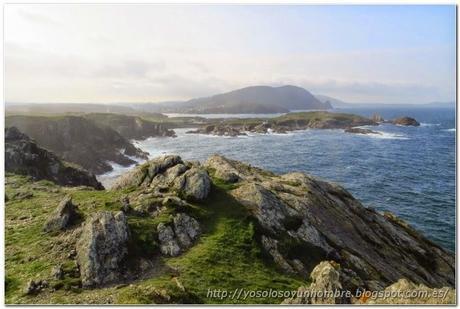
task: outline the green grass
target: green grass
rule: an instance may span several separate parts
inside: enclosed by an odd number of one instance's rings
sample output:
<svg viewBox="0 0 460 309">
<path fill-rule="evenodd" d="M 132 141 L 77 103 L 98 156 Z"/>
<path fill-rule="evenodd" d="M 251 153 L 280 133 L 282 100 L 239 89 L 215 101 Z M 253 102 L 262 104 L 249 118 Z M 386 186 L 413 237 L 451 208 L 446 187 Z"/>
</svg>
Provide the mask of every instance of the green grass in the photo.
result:
<svg viewBox="0 0 460 309">
<path fill-rule="evenodd" d="M 240 288 L 255 290 L 294 290 L 306 282 L 301 278 L 282 274 L 262 250 L 259 243 L 257 222 L 248 214 L 247 210 L 230 196 L 227 191 L 235 186 L 215 179 L 210 197 L 204 202 L 178 208 L 170 205 L 158 217 L 142 216 L 134 213 L 127 216 L 131 232 L 130 253 L 132 258 L 140 256 L 159 260 L 166 270 L 145 279 L 136 281 L 124 286 L 86 290 L 78 288 L 79 278 L 75 274 L 75 263 L 66 257 L 76 240 L 71 238 L 71 231 L 56 235 L 52 235 L 42 232 L 43 225 L 65 195 L 70 194 L 85 219 L 91 214 L 101 210 L 118 211 L 121 207 L 120 199 L 129 191 L 98 191 L 81 188 L 64 188 L 45 181 L 34 182 L 25 176 L 7 175 L 6 193 L 9 197 L 6 207 L 5 250 L 6 288 L 6 303 L 76 304 L 89 303 L 112 303 L 135 304 L 166 303 L 280 303 L 282 299 L 261 298 L 244 300 L 207 298 L 208 289 L 224 289 L 230 291 Z M 185 212 L 197 219 L 200 223 L 203 233 L 195 245 L 178 257 L 159 257 L 156 229 L 157 224 L 170 222 L 176 212 Z M 27 282 L 32 279 L 36 280 L 43 279 L 48 280 L 57 291 L 45 291 L 33 296 L 24 295 L 23 290 Z M 58 264 L 63 264 L 65 276 L 62 280 L 52 279 L 51 269 Z M 33 193 L 31 197 L 21 199 L 17 192 Z M 176 284 L 175 279 L 182 284 L 184 291 Z"/>
</svg>

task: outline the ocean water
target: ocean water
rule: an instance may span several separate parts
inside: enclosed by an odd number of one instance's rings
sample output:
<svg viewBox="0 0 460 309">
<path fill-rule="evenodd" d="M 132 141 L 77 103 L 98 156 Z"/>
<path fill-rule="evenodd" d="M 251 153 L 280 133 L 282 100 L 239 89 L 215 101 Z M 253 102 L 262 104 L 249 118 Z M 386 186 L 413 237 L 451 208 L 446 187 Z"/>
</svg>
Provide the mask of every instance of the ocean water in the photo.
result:
<svg viewBox="0 0 460 309">
<path fill-rule="evenodd" d="M 407 115 L 415 118 L 421 123 L 421 127 L 404 127 L 385 124 L 371 129 L 383 133 L 379 135 L 362 135 L 345 133 L 341 130 L 318 130 L 314 129 L 292 132 L 288 134 L 256 134 L 240 137 L 220 137 L 191 134 L 184 134 L 188 129 L 176 129 L 177 138 L 152 138 L 136 142 L 137 146 L 149 152 L 152 158 L 164 154 L 177 154 L 188 160 L 205 160 L 210 154 L 217 153 L 279 173 L 301 171 L 342 185 L 366 206 L 373 207 L 381 211 L 388 210 L 403 218 L 429 238 L 450 250 L 455 250 L 455 166 L 455 109 L 416 108 L 406 109 L 390 108 L 362 108 L 344 109 L 340 111 L 370 116 L 376 111 L 386 119 Z M 129 169 L 117 166 L 111 174 L 99 177 L 108 186 L 115 176 Z"/>
</svg>

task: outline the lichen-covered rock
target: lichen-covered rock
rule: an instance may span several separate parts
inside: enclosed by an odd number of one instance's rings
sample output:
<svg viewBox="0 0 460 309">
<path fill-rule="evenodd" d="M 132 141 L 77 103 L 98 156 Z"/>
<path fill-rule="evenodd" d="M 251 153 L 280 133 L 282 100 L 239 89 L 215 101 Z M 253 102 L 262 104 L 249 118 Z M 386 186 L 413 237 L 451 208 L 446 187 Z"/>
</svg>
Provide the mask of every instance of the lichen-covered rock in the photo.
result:
<svg viewBox="0 0 460 309">
<path fill-rule="evenodd" d="M 122 211 L 115 214 L 111 212 L 104 211 L 96 213 L 85 223 L 81 236 L 77 243 L 77 261 L 79 266 L 83 287 L 95 287 L 116 282 L 122 279 L 122 262 L 128 253 L 127 244 L 129 237 L 129 230 L 126 217 Z"/>
<path fill-rule="evenodd" d="M 264 235 L 262 235 L 261 240 L 262 245 L 265 250 L 271 255 L 275 263 L 283 270 L 288 273 L 295 273 L 295 270 L 293 268 L 285 259 L 280 253 L 278 249 L 278 241 L 274 239 L 268 237 Z M 300 263 L 300 267 L 303 267 L 303 264 L 297 260 L 298 262 L 296 263 Z"/>
<path fill-rule="evenodd" d="M 208 195 L 210 191 L 211 187 L 211 181 L 208 174 L 205 170 L 193 167 L 176 179 L 175 184 L 175 188 L 188 200 L 204 200 Z"/>
<path fill-rule="evenodd" d="M 310 275 L 312 282 L 309 287 L 301 287 L 298 289 L 296 297 L 284 300 L 282 304 L 340 304 L 349 303 L 350 299 L 347 300 L 343 295 L 342 285 L 340 281 L 339 265 L 333 262 L 327 261 L 323 261 L 314 268 Z"/>
<path fill-rule="evenodd" d="M 76 206 L 72 202 L 71 196 L 66 196 L 59 204 L 55 211 L 44 225 L 44 232 L 56 232 L 64 230 L 70 226 L 79 216 L 77 212 Z"/>
<path fill-rule="evenodd" d="M 157 228 L 159 244 L 162 254 L 172 256 L 176 256 L 178 255 L 193 245 L 194 241 L 198 238 L 201 233 L 201 230 L 198 221 L 184 213 L 178 213 L 173 219 L 172 224 L 168 224 L 160 223 Z"/>
<path fill-rule="evenodd" d="M 182 248 L 187 248 L 191 246 L 194 240 L 199 236 L 201 232 L 199 223 L 193 218 L 184 213 L 180 213 L 175 216 L 173 220 L 174 228 L 177 239 L 179 243 Z"/>
<path fill-rule="evenodd" d="M 37 294 L 49 286 L 48 282 L 45 280 L 37 280 L 39 281 L 30 280 L 24 290 L 24 293 L 27 295 L 32 295 Z"/>
<path fill-rule="evenodd" d="M 160 223 L 157 228 L 159 243 L 160 241 L 160 250 L 162 254 L 172 256 L 176 256 L 180 254 L 181 249 L 179 246 L 173 230 L 172 227 L 163 223 Z"/>
<path fill-rule="evenodd" d="M 183 162 L 180 156 L 168 155 L 156 158 L 134 169 L 130 172 L 122 176 L 116 180 L 112 187 L 113 190 L 131 187 L 139 187 L 149 189 L 153 195 L 160 195 L 169 192 L 182 196 L 186 199 L 197 201 L 205 199 L 209 194 L 211 186 L 211 181 L 206 171 L 198 165 L 187 162 Z"/>
</svg>

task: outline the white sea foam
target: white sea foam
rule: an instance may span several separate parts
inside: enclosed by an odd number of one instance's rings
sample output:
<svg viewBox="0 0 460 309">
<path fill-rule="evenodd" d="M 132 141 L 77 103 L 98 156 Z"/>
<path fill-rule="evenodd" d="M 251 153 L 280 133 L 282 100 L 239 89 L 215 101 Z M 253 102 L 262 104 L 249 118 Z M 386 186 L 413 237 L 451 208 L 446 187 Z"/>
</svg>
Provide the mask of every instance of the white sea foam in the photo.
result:
<svg viewBox="0 0 460 309">
<path fill-rule="evenodd" d="M 136 166 L 136 163 L 132 164 L 128 166 L 123 166 L 114 162 L 110 161 L 106 161 L 114 168 L 110 171 L 104 174 L 96 176 L 97 180 L 101 182 L 105 188 L 109 188 L 113 183 L 117 177 L 123 174 L 131 169 L 135 166 Z"/>
<path fill-rule="evenodd" d="M 456 132 L 456 128 L 450 128 L 452 129 L 447 129 L 443 131 L 452 132 Z"/>
<path fill-rule="evenodd" d="M 425 127 L 438 126 L 441 124 L 437 123 L 420 123 L 420 126 Z"/>
<path fill-rule="evenodd" d="M 402 134 L 393 133 L 380 131 L 374 131 L 376 132 L 374 135 L 374 133 L 362 135 L 363 136 L 372 137 L 370 138 L 385 139 L 402 140 L 406 140 L 410 139 L 406 136 Z"/>
</svg>

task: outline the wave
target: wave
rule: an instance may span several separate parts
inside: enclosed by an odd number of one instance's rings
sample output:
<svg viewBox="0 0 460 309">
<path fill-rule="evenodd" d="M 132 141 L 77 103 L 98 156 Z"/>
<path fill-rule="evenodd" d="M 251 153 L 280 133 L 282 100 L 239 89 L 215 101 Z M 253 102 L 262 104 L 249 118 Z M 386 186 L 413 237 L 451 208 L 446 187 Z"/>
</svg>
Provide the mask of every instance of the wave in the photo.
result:
<svg viewBox="0 0 460 309">
<path fill-rule="evenodd" d="M 383 139 L 404 140 L 408 140 L 410 138 L 406 136 L 401 134 L 392 133 L 380 131 L 374 131 L 377 133 L 366 134 L 362 136 L 367 136 L 372 138 Z"/>
<path fill-rule="evenodd" d="M 442 131 L 451 132 L 456 132 L 456 128 L 450 128 L 452 129 L 446 129 Z"/>
<path fill-rule="evenodd" d="M 423 127 L 439 126 L 441 125 L 438 123 L 420 123 L 420 126 Z"/>
</svg>

